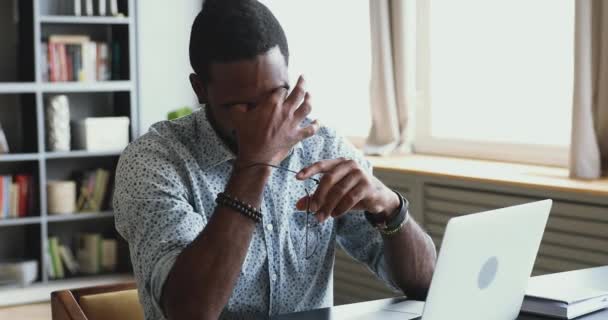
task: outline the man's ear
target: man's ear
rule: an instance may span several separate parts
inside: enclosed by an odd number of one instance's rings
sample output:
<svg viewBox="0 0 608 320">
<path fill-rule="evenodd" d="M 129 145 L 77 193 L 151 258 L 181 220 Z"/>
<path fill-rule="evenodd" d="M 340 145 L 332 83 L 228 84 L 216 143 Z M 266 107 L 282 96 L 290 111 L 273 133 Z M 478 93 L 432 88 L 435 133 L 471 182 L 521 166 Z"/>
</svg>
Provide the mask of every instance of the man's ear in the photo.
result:
<svg viewBox="0 0 608 320">
<path fill-rule="evenodd" d="M 193 73 L 191 73 L 189 77 L 189 78 L 192 88 L 197 96 L 199 104 L 206 104 L 208 100 L 206 88 L 205 86 L 197 74 Z"/>
</svg>

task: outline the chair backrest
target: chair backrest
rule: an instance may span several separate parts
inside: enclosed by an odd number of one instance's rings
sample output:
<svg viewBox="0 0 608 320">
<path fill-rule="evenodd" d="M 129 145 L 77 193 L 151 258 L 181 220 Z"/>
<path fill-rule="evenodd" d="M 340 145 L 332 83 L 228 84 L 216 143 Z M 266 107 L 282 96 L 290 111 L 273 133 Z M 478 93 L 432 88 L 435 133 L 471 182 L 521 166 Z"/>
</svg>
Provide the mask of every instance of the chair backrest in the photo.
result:
<svg viewBox="0 0 608 320">
<path fill-rule="evenodd" d="M 127 319 L 144 320 L 143 311 L 139 302 L 135 282 L 128 283 L 108 285 L 53 292 L 51 296 L 52 320 L 100 320 L 111 319 L 116 320 Z"/>
</svg>

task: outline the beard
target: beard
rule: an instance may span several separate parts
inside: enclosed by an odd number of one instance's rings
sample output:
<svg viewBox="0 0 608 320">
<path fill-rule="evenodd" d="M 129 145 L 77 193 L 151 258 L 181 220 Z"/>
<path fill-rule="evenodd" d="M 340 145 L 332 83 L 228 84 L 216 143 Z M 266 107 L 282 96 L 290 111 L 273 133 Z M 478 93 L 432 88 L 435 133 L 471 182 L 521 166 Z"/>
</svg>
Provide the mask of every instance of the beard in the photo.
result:
<svg viewBox="0 0 608 320">
<path fill-rule="evenodd" d="M 204 109 L 208 120 L 215 132 L 234 154 L 238 154 L 238 141 L 235 129 L 222 130 L 215 118 L 208 105 L 205 105 Z"/>
</svg>

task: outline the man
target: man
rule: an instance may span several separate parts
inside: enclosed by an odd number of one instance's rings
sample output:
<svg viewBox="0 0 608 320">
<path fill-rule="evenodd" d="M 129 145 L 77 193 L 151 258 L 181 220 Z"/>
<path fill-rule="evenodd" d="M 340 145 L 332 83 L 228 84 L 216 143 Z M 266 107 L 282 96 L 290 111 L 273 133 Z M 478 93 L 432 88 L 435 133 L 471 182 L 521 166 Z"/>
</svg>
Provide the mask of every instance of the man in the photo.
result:
<svg viewBox="0 0 608 320">
<path fill-rule="evenodd" d="M 117 230 L 128 240 L 140 297 L 147 319 L 212 319 L 251 318 L 331 306 L 333 302 L 333 265 L 336 242 L 353 257 L 365 264 L 390 287 L 414 298 L 424 298 L 429 286 L 436 256 L 433 242 L 407 213 L 407 201 L 373 177 L 369 163 L 333 131 L 307 119 L 311 109 L 311 98 L 303 78 L 290 90 L 287 71 L 289 53 L 286 39 L 280 24 L 265 6 L 254 0 L 207 0 L 192 27 L 190 43 L 190 60 L 195 73 L 190 75 L 191 84 L 203 108 L 191 115 L 174 121 L 159 122 L 124 151 L 117 168 L 114 201 Z"/>
</svg>

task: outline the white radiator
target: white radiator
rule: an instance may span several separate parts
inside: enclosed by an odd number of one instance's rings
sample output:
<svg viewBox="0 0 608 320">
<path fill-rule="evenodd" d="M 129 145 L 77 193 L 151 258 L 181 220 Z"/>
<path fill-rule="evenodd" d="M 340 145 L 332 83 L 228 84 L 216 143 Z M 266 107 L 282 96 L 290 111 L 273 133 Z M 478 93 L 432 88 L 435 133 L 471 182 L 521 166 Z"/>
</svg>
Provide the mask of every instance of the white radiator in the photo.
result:
<svg viewBox="0 0 608 320">
<path fill-rule="evenodd" d="M 554 204 L 535 266 L 534 274 L 541 274 L 572 270 L 608 264 L 608 207 L 589 204 L 577 203 L 559 199 L 555 199 Z M 439 247 L 447 221 L 452 217 L 472 213 L 534 201 L 542 199 L 518 195 L 506 194 L 436 185 L 429 185 L 424 187 L 424 206 L 425 226 Z"/>
</svg>

